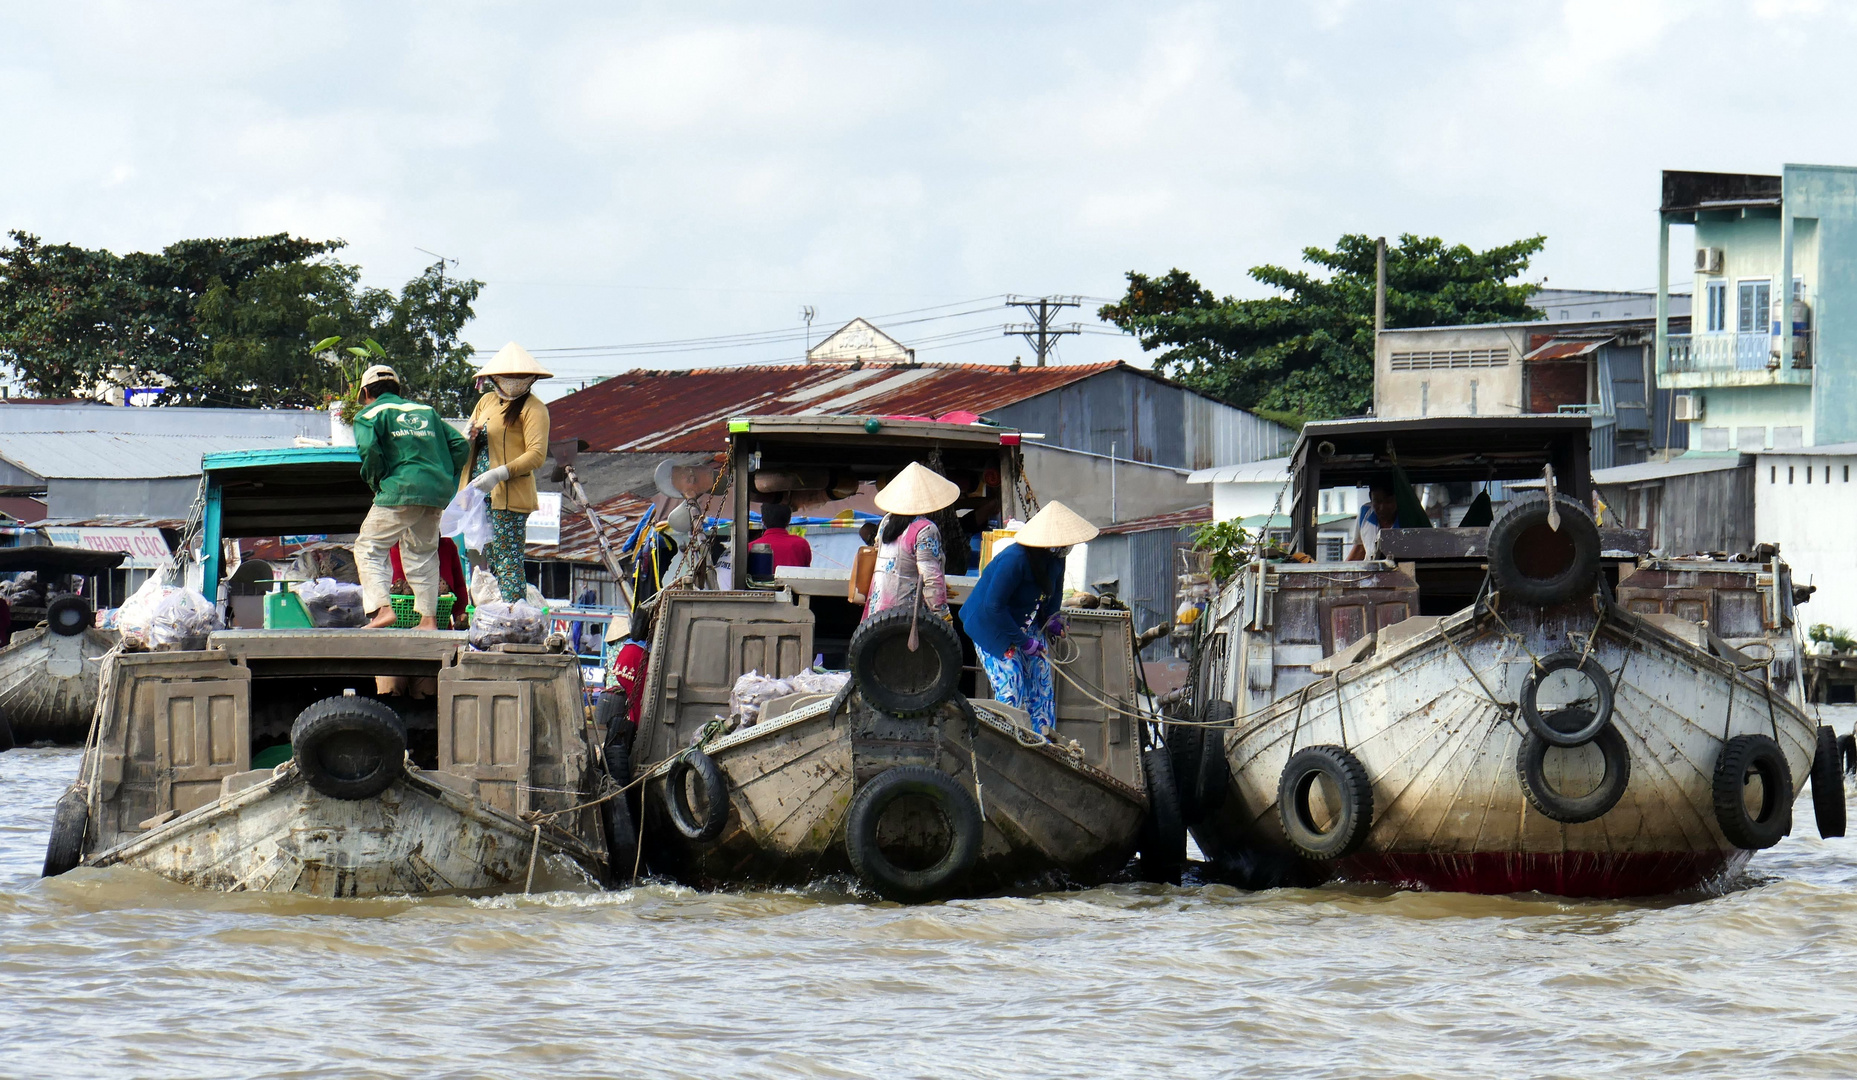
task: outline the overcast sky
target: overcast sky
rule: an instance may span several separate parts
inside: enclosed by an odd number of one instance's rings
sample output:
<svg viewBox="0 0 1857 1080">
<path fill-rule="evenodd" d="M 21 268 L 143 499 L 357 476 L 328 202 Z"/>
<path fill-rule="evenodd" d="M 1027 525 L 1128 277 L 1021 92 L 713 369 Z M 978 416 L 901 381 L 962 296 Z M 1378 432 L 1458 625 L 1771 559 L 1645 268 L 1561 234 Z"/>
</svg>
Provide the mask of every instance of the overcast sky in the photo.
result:
<svg viewBox="0 0 1857 1080">
<path fill-rule="evenodd" d="M 486 284 L 468 340 L 492 350 L 513 338 L 538 351 L 801 329 L 800 306 L 816 307 L 814 339 L 855 315 L 876 316 L 924 359 L 1003 363 L 1029 350 L 1001 333 L 1004 293 L 1119 296 L 1125 270 L 1187 269 L 1216 292 L 1259 295 L 1245 271 L 1350 232 L 1435 235 L 1481 247 L 1541 232 L 1549 241 L 1532 274 L 1557 287 L 1646 288 L 1655 282 L 1655 211 L 1661 167 L 1775 173 L 1784 161 L 1857 165 L 1851 57 L 1857 55 L 1857 4 L 1764 2 L 1162 3 L 729 4 L 51 3 L 0 1 L 0 226 L 114 251 L 155 250 L 179 238 L 278 232 L 344 240 L 368 283 L 397 287 L 440 252 Z M 716 351 L 649 349 L 546 356 L 568 378 L 632 367 L 797 360 L 804 343 L 776 340 Z M 1100 334 L 1065 339 L 1063 362 L 1141 357 L 1133 340 Z"/>
</svg>

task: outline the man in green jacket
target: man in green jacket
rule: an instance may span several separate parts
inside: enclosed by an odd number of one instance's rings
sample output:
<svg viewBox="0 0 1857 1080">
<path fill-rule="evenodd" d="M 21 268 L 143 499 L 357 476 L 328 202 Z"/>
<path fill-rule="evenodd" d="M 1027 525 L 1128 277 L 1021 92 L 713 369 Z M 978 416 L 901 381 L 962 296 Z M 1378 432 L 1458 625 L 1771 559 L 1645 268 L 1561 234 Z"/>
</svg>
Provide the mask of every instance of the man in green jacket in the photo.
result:
<svg viewBox="0 0 1857 1080">
<path fill-rule="evenodd" d="M 361 407 L 353 426 L 363 477 L 376 494 L 354 545 L 365 610 L 371 614 L 370 628 L 391 627 L 395 620 L 389 589 L 393 577 L 390 550 L 398 543 L 406 580 L 413 590 L 420 629 L 435 629 L 440 585 L 438 553 L 440 516 L 457 490 L 469 453 L 469 443 L 430 406 L 404 401 L 397 373 L 387 365 L 375 365 L 364 372 L 360 393 Z"/>
</svg>

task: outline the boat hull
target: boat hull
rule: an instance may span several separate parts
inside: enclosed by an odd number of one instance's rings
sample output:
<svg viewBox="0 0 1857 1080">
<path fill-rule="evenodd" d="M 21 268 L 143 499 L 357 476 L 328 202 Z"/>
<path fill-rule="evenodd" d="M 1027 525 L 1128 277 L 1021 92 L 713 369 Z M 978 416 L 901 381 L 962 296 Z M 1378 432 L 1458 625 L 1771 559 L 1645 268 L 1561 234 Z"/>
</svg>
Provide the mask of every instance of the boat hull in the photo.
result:
<svg viewBox="0 0 1857 1080">
<path fill-rule="evenodd" d="M 726 736 L 706 748 L 729 781 L 731 808 L 725 831 L 711 844 L 694 844 L 673 828 L 665 809 L 664 764 L 649 770 L 644 786 L 645 860 L 655 870 L 696 886 L 793 885 L 852 871 L 845 847 L 845 823 L 856 788 L 894 765 L 925 765 L 940 769 L 973 792 L 974 765 L 978 763 L 983 824 L 979 858 L 955 891 L 975 896 L 1015 888 L 1092 884 L 1108 879 L 1125 866 L 1137 842 L 1147 806 L 1144 795 L 975 703 L 973 720 L 954 702 L 927 719 L 897 720 L 864 708 L 854 696 L 846 707 L 824 702 Z"/>
<path fill-rule="evenodd" d="M 1545 641 L 1583 640 L 1593 623 L 1512 628 L 1466 611 L 1378 656 L 1286 694 L 1224 734 L 1232 780 L 1225 806 L 1198 830 L 1215 861 L 1238 867 L 1265 866 L 1281 880 L 1343 878 L 1407 887 L 1493 893 L 1532 891 L 1597 898 L 1648 895 L 1692 889 L 1739 870 L 1751 854 L 1727 840 L 1713 814 L 1713 766 L 1727 738 L 1746 733 L 1768 735 L 1782 747 L 1796 793 L 1807 780 L 1815 745 L 1815 726 L 1784 693 L 1636 617 L 1620 612 L 1605 619 L 1592 650 L 1616 686 L 1613 724 L 1624 738 L 1630 758 L 1630 780 L 1618 804 L 1595 821 L 1563 825 L 1530 805 L 1515 766 L 1525 730 L 1513 704 Z M 1373 824 L 1363 846 L 1348 858 L 1318 863 L 1292 856 L 1280 823 L 1277 795 L 1281 773 L 1295 747 L 1343 745 L 1361 762 L 1373 786 Z M 1603 777 L 1603 761 L 1594 747 L 1551 752 L 1548 775 L 1560 791 L 1587 791 Z"/>
<path fill-rule="evenodd" d="M 116 644 L 113 633 L 92 629 L 70 636 L 53 635 L 44 626 L 15 633 L 7 647 L 0 650 L 0 706 L 9 721 L 16 743 L 42 742 L 72 745 L 84 743 L 96 708 L 100 682 L 98 660 Z"/>
<path fill-rule="evenodd" d="M 414 896 L 522 891 L 530 885 L 531 853 L 535 854 L 537 882 L 546 882 L 568 865 L 595 881 L 602 875 L 598 856 L 564 834 L 544 826 L 538 839 L 534 827 L 416 771 L 409 773 L 378 797 L 359 800 L 332 799 L 312 789 L 293 766 L 284 766 L 266 780 L 162 824 L 89 860 L 95 867 L 118 865 L 148 870 L 180 883 L 227 892 L 257 891 L 329 897 Z"/>
</svg>

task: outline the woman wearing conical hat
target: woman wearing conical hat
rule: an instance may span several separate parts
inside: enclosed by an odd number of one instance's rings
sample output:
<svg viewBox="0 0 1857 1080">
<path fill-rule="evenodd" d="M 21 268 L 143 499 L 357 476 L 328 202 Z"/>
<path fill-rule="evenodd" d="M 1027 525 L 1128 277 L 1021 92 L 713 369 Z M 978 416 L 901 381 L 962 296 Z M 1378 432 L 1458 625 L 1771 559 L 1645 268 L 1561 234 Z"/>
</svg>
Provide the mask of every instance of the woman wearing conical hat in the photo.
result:
<svg viewBox="0 0 1857 1080">
<path fill-rule="evenodd" d="M 1066 556 L 1071 546 L 1094 539 L 1098 529 L 1057 501 L 1046 505 L 1014 535 L 1014 543 L 993 556 L 962 608 L 961 619 L 999 701 L 1027 711 L 1037 732 L 1051 734 L 1056 724 L 1055 689 L 1047 649 L 1049 637 L 1063 629 L 1056 619 L 1062 596 Z"/>
<path fill-rule="evenodd" d="M 879 547 L 866 610 L 866 618 L 892 607 L 911 602 L 918 592 L 933 613 L 951 619 L 945 578 L 943 541 L 938 528 L 928 516 L 951 505 L 961 494 L 957 485 L 922 465 L 913 461 L 876 495 L 874 502 L 886 514 L 877 526 Z"/>
<path fill-rule="evenodd" d="M 536 380 L 553 377 L 524 348 L 511 341 L 476 373 L 479 389 L 485 391 L 474 409 L 467 434 L 474 449 L 467 482 L 485 493 L 491 505 L 492 537 L 485 552 L 496 579 L 504 602 L 522 601 L 528 589 L 524 566 L 524 542 L 527 516 L 540 506 L 533 472 L 547 460 L 550 424 L 547 406 L 530 392 Z"/>
</svg>

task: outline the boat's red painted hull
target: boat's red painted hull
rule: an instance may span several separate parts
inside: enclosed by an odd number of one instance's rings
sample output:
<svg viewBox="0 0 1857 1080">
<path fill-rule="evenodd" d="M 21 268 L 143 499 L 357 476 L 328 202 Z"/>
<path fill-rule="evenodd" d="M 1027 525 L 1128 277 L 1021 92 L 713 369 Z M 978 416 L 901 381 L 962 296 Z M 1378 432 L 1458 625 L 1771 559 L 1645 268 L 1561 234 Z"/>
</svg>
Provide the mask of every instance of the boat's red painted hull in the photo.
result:
<svg viewBox="0 0 1857 1080">
<path fill-rule="evenodd" d="M 1360 853 L 1337 864 L 1339 876 L 1352 880 L 1377 882 L 1407 888 L 1487 894 L 1534 892 L 1577 897 L 1615 898 L 1666 894 L 1691 889 L 1745 866 L 1751 851 L 1729 850 L 1708 852 L 1618 853 L 1590 852 L 1544 853 L 1483 852 L 1462 854 Z"/>
</svg>

